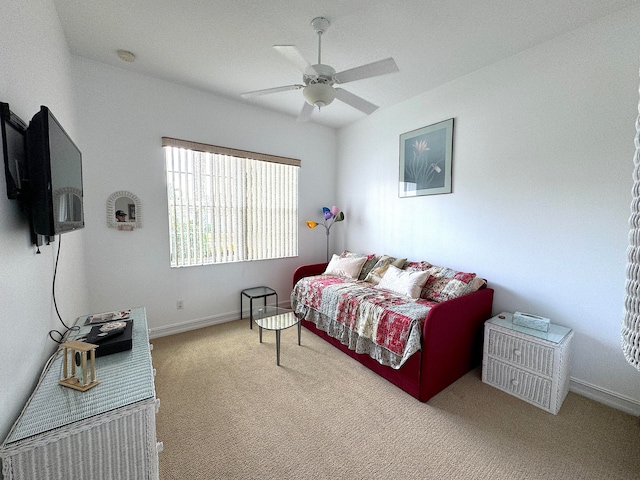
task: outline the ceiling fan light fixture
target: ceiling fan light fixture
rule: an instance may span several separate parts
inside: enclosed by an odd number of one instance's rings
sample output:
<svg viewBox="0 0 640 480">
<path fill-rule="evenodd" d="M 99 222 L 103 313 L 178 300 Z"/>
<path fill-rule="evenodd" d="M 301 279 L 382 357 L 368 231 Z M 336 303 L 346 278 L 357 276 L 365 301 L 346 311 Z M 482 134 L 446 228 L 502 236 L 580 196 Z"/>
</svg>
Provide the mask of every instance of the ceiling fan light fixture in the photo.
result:
<svg viewBox="0 0 640 480">
<path fill-rule="evenodd" d="M 274 49 L 303 73 L 302 83 L 241 93 L 244 98 L 248 97 L 281 92 L 289 90 L 302 89 L 305 102 L 297 118 L 299 122 L 308 120 L 316 107 L 321 108 L 329 105 L 336 99 L 368 115 L 374 112 L 379 107 L 342 88 L 334 88 L 334 84 L 342 85 L 346 83 L 392 73 L 400 71 L 395 62 L 391 57 L 336 73 L 335 69 L 331 66 L 323 63 L 321 57 L 321 38 L 329 26 L 329 20 L 323 17 L 317 17 L 312 20 L 311 25 L 318 36 L 318 58 L 316 64 L 310 65 L 294 45 L 274 45 Z"/>
<path fill-rule="evenodd" d="M 304 97 L 307 103 L 313 106 L 317 106 L 319 108 L 329 105 L 335 99 L 336 93 L 333 87 L 324 83 L 308 84 L 303 90 Z"/>
</svg>

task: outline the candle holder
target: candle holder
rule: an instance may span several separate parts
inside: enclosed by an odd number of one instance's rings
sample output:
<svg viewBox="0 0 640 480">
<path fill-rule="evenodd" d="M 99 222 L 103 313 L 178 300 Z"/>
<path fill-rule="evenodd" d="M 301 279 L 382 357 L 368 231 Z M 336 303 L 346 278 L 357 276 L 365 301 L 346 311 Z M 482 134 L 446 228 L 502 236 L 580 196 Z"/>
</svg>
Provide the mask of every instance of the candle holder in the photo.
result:
<svg viewBox="0 0 640 480">
<path fill-rule="evenodd" d="M 79 341 L 70 341 L 62 344 L 58 347 L 63 351 L 63 365 L 62 378 L 58 384 L 83 392 L 95 386 L 99 383 L 96 379 L 95 358 L 95 352 L 98 345 L 88 343 Z"/>
</svg>

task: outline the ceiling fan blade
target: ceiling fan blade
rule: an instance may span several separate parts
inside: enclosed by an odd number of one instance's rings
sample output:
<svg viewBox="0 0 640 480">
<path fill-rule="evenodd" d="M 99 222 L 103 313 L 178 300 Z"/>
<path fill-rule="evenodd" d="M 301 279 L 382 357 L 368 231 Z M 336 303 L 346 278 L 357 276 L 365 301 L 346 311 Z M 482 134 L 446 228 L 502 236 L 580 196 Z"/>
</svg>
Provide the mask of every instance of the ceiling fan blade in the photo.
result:
<svg viewBox="0 0 640 480">
<path fill-rule="evenodd" d="M 391 73 L 399 72 L 399 70 L 393 58 L 389 58 L 385 59 L 336 73 L 334 77 L 336 82 L 340 84 Z"/>
<path fill-rule="evenodd" d="M 313 111 L 314 107 L 306 102 L 304 102 L 304 104 L 300 113 L 296 121 L 299 122 L 304 122 L 309 120 Z"/>
<path fill-rule="evenodd" d="M 304 88 L 304 85 L 298 84 L 290 85 L 259 90 L 241 93 L 240 95 L 245 98 L 252 96 L 257 96 L 269 94 L 282 92 L 284 91 L 295 90 L 299 89 Z"/>
<path fill-rule="evenodd" d="M 360 97 L 340 88 L 335 88 L 336 98 L 349 105 L 363 112 L 368 115 L 372 113 L 379 107 L 367 101 Z"/>
<path fill-rule="evenodd" d="M 273 48 L 288 60 L 292 64 L 295 66 L 304 74 L 314 73 L 317 74 L 316 70 L 312 67 L 302 55 L 296 46 L 290 45 L 274 45 Z"/>
</svg>

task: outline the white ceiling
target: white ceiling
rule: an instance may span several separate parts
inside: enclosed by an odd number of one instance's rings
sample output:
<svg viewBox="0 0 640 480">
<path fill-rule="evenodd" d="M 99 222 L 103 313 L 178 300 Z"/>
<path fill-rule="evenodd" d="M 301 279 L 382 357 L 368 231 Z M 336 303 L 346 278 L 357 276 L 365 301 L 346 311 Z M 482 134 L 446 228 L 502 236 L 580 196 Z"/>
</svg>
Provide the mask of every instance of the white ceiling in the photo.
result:
<svg viewBox="0 0 640 480">
<path fill-rule="evenodd" d="M 300 83 L 303 76 L 273 49 L 273 45 L 291 44 L 297 46 L 310 64 L 317 63 L 317 37 L 309 23 L 314 17 L 325 16 L 332 24 L 322 38 L 322 61 L 340 71 L 388 57 L 394 58 L 401 72 L 345 84 L 345 89 L 381 107 L 393 105 L 640 1 L 630 0 L 288 0 L 54 0 L 71 52 L 81 56 L 297 117 L 303 105 L 302 90 L 295 90 L 247 99 L 239 97 L 242 92 Z M 362 113 L 336 100 L 331 105 L 313 113 L 311 121 L 338 128 L 364 117 Z M 134 63 L 123 62 L 116 54 L 117 49 L 129 50 L 137 55 Z"/>
</svg>

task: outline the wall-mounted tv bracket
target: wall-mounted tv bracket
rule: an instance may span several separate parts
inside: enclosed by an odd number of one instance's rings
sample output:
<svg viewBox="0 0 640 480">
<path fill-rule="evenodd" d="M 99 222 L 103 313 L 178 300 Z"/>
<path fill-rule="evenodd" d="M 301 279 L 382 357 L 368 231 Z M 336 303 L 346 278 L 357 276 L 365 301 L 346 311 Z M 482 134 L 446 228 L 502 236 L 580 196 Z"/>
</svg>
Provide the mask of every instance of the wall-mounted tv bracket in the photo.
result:
<svg viewBox="0 0 640 480">
<path fill-rule="evenodd" d="M 18 200 L 22 203 L 22 207 L 28 212 L 29 208 L 28 203 L 28 171 L 26 137 L 27 124 L 11 111 L 8 103 L 0 102 L 0 126 L 2 153 L 4 161 L 7 197 L 12 200 Z M 38 248 L 36 253 L 40 253 L 39 247 L 44 244 L 50 244 L 56 238 L 40 235 L 34 232 L 31 223 L 30 214 L 29 217 L 32 243 Z"/>
</svg>

